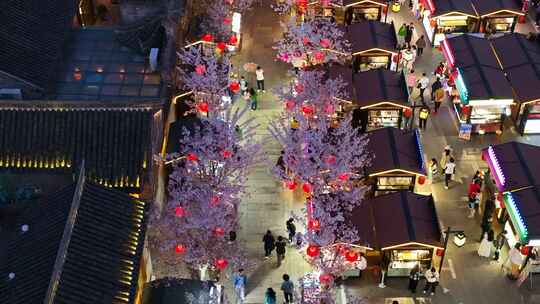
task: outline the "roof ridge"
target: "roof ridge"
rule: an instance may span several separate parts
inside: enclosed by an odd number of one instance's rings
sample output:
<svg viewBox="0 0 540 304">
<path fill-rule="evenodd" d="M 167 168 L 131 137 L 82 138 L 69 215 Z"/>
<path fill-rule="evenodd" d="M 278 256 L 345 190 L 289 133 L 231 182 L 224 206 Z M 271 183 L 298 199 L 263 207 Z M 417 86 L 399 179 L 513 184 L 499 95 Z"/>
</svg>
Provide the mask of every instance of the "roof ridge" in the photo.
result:
<svg viewBox="0 0 540 304">
<path fill-rule="evenodd" d="M 402 191 L 399 191 L 401 198 L 401 204 L 404 215 L 406 220 L 407 230 L 409 236 L 409 240 L 414 241 L 416 240 L 416 235 L 414 227 L 412 221 L 412 217 L 410 212 L 409 203 L 406 191 L 400 190 Z"/>
</svg>

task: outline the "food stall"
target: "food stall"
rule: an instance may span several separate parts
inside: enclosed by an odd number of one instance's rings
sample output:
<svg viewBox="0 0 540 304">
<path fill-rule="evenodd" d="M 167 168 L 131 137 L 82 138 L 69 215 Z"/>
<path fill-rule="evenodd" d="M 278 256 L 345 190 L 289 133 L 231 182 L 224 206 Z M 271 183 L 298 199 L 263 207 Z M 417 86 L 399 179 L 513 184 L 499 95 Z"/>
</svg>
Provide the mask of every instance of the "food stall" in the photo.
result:
<svg viewBox="0 0 540 304">
<path fill-rule="evenodd" d="M 516 142 L 508 142 L 508 143 L 490 146 L 482 151 L 482 158 L 486 160 L 497 189 L 499 191 L 500 205 L 494 215 L 503 225 L 503 229 L 507 230 L 507 234 L 509 246 L 513 246 L 517 242 L 531 246 L 540 246 L 540 158 L 536 157 L 540 154 L 540 147 Z"/>
<path fill-rule="evenodd" d="M 427 37 L 433 46 L 439 46 L 440 43 L 444 38 L 446 34 L 460 34 L 464 33 L 475 32 L 478 26 L 479 17 L 477 15 L 471 4 L 470 0 L 424 0 L 425 8 L 422 13 L 422 23 L 427 35 Z"/>
<path fill-rule="evenodd" d="M 344 14 L 344 19 L 346 24 L 350 24 L 366 20 L 370 20 L 383 21 L 383 15 L 385 20 L 387 16 L 388 6 L 388 1 L 384 0 L 343 0 L 343 5 L 341 8 Z"/>
<path fill-rule="evenodd" d="M 398 55 L 396 31 L 393 23 L 384 23 L 376 21 L 364 21 L 346 27 L 345 32 L 345 37 L 351 44 L 351 53 L 352 65 L 355 72 L 361 71 L 361 72 L 373 69 L 385 69 L 396 70 L 398 65 L 397 62 Z"/>
<path fill-rule="evenodd" d="M 366 133 L 369 139 L 367 150 L 375 155 L 369 166 L 363 169 L 365 183 L 371 186 L 369 195 L 376 196 L 395 191 L 402 190 L 406 190 L 414 192 L 424 192 L 426 185 L 426 163 L 422 144 L 417 130 L 407 131 L 394 128 L 384 128 L 372 131 Z"/>
<path fill-rule="evenodd" d="M 378 69 L 359 73 L 354 76 L 354 85 L 356 93 L 356 97 L 354 101 L 353 122 L 361 127 L 361 131 L 369 131 L 386 127 L 391 127 L 400 128 L 403 124 L 405 111 L 412 112 L 412 108 L 408 101 L 408 95 L 406 83 L 403 73 L 400 73 L 387 70 Z"/>
<path fill-rule="evenodd" d="M 406 277 L 417 264 L 423 272 L 434 265 L 439 265 L 443 250 L 442 235 L 433 198 L 431 195 L 426 196 L 412 193 L 407 191 L 400 191 L 365 200 L 362 205 L 352 211 L 350 217 L 351 226 L 357 229 L 360 239 L 360 243 L 374 249 L 371 259 L 368 259 L 369 264 L 379 263 L 388 277 Z"/>
<path fill-rule="evenodd" d="M 470 133 L 480 134 L 491 133 L 502 134 L 505 117 L 510 115 L 510 108 L 514 103 L 514 93 L 501 67 L 491 44 L 489 40 L 467 34 L 457 36 L 441 41 L 442 50 L 447 63 L 451 70 L 451 76 L 455 84 L 458 94 L 454 100 L 453 104 L 461 129 L 465 126 L 470 126 Z"/>
<path fill-rule="evenodd" d="M 514 32 L 519 17 L 526 15 L 516 0 L 471 0 L 472 5 L 480 19 L 478 31 L 481 32 L 487 32 L 488 30 L 492 33 L 501 33 Z"/>
<path fill-rule="evenodd" d="M 492 39 L 491 42 L 506 75 L 515 93 L 516 103 L 512 108 L 512 117 L 518 131 L 521 135 L 528 134 L 540 134 L 540 56 L 540 44 L 535 40 L 529 40 L 524 34 L 513 33 Z"/>
</svg>

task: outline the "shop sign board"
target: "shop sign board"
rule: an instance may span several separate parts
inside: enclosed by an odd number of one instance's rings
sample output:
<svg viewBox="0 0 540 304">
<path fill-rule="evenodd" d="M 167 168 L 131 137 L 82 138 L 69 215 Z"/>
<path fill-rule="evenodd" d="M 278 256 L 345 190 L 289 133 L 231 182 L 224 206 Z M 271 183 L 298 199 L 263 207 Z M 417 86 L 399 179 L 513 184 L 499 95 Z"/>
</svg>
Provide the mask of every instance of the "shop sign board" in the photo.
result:
<svg viewBox="0 0 540 304">
<path fill-rule="evenodd" d="M 472 125 L 472 124 L 463 123 L 460 125 L 459 136 L 460 139 L 469 140 L 471 139 Z"/>
</svg>

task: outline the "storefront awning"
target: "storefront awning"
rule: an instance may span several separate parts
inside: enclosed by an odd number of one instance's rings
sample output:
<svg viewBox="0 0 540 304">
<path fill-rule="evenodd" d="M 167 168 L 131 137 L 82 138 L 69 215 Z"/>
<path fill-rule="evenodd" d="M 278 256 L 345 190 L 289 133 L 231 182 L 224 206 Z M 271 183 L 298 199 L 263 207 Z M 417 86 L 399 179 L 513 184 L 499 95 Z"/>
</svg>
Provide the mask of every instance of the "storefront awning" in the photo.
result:
<svg viewBox="0 0 540 304">
<path fill-rule="evenodd" d="M 383 195 L 364 201 L 362 205 L 352 211 L 350 218 L 351 225 L 356 228 L 360 237 L 360 244 L 368 244 L 368 247 L 380 250 L 386 250 L 394 248 L 413 247 L 421 247 L 442 248 L 441 237 L 441 232 L 435 207 L 433 197 L 416 194 L 406 191 L 401 191 Z"/>
<path fill-rule="evenodd" d="M 408 95 L 405 80 L 403 74 L 384 69 L 375 69 L 357 74 L 354 78 L 354 86 L 356 93 L 356 97 L 355 104 L 362 109 L 367 109 L 375 106 L 386 105 L 393 107 L 410 108 L 410 104 L 408 102 Z"/>
<path fill-rule="evenodd" d="M 477 14 L 483 18 L 488 17 L 499 14 L 525 15 L 521 10 L 521 8 L 515 0 L 470 0 Z"/>
<path fill-rule="evenodd" d="M 398 53 L 396 32 L 393 23 L 390 24 L 377 21 L 364 21 L 362 22 L 352 24 L 346 27 L 345 37 L 351 44 L 351 53 L 353 56 L 371 52 L 380 52 L 392 54 Z"/>
<path fill-rule="evenodd" d="M 435 8 L 435 12 L 432 15 L 433 18 L 448 16 L 462 15 L 469 16 L 474 18 L 478 18 L 476 13 L 471 4 L 471 0 L 431 0 Z"/>
<path fill-rule="evenodd" d="M 408 131 L 389 127 L 367 132 L 369 140 L 367 148 L 374 156 L 370 167 L 366 168 L 366 174 L 373 176 L 390 173 L 395 173 L 425 175 L 425 162 L 422 144 L 416 131 Z"/>
</svg>

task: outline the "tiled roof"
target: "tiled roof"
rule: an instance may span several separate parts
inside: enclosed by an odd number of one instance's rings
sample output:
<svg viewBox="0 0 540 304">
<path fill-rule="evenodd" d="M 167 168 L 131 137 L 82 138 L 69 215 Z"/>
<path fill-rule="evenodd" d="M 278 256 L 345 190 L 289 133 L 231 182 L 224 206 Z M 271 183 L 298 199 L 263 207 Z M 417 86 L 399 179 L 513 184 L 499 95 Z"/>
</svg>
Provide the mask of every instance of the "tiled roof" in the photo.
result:
<svg viewBox="0 0 540 304">
<path fill-rule="evenodd" d="M 0 275 L 6 279 L 9 273 L 16 274 L 13 280 L 0 280 L 0 303 L 21 304 L 43 303 L 46 298 L 52 299 L 49 303 L 76 303 L 80 304 L 111 303 L 133 303 L 137 286 L 137 281 L 145 234 L 147 206 L 142 202 L 135 200 L 125 193 L 108 189 L 86 181 L 80 176 L 78 182 L 38 202 L 27 210 L 17 223 L 30 225 L 28 232 L 18 234 L 9 244 L 7 263 L 0 268 Z"/>
<path fill-rule="evenodd" d="M 356 95 L 355 104 L 362 108 L 363 107 L 368 107 L 383 102 L 389 102 L 409 107 L 407 90 L 405 80 L 403 75 L 404 74 L 384 69 L 377 69 L 359 73 L 354 76 L 354 84 Z"/>
<path fill-rule="evenodd" d="M 364 22 L 355 23 L 346 27 L 346 32 L 345 36 L 351 44 L 352 51 L 350 52 L 353 54 L 377 48 L 390 52 L 397 53 L 397 40 L 395 28 L 393 23 L 390 24 L 377 21 L 362 21 Z"/>
</svg>

